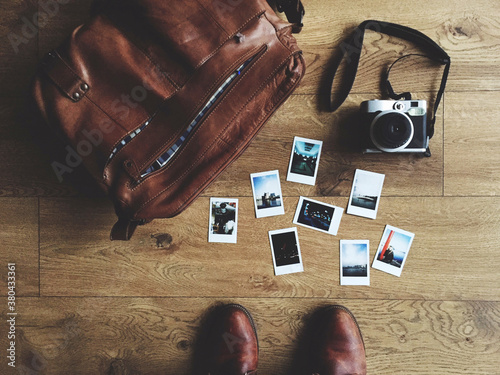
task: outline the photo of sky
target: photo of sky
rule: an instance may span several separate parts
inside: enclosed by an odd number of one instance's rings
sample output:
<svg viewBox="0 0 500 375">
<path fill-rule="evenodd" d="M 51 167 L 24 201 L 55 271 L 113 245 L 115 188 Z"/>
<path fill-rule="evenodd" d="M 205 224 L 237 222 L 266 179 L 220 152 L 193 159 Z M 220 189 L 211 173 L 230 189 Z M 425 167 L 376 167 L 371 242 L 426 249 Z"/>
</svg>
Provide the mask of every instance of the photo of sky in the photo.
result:
<svg viewBox="0 0 500 375">
<path fill-rule="evenodd" d="M 363 266 L 367 266 L 367 258 L 368 260 L 367 254 L 368 248 L 367 244 L 343 244 L 342 249 L 342 266 L 345 267 Z"/>
<path fill-rule="evenodd" d="M 253 181 L 255 192 L 255 197 L 262 197 L 266 193 L 271 194 L 269 193 L 273 193 L 276 195 L 281 195 L 278 183 L 279 183 L 278 175 L 272 174 L 273 175 L 253 177 Z"/>
</svg>

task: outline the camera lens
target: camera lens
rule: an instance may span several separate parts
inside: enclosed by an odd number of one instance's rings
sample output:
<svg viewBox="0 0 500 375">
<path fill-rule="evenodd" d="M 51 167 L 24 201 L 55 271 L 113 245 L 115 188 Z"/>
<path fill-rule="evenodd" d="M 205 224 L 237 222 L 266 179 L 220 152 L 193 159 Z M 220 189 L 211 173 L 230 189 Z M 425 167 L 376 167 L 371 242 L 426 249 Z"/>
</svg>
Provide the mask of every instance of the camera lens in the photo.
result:
<svg viewBox="0 0 500 375">
<path fill-rule="evenodd" d="M 413 125 L 408 116 L 400 112 L 383 112 L 376 116 L 371 125 L 371 130 L 370 134 L 374 145 L 383 151 L 392 152 L 398 151 L 408 145 L 413 136 Z"/>
</svg>

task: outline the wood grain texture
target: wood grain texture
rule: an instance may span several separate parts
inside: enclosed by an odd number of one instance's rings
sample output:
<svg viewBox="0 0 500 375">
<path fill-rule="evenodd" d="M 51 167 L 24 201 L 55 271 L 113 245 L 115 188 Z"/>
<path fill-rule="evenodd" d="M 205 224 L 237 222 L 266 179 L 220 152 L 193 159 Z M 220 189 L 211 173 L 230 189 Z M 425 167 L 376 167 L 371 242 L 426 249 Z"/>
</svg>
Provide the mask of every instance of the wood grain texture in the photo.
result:
<svg viewBox="0 0 500 375">
<path fill-rule="evenodd" d="M 308 330 L 318 308 L 331 304 L 333 300 L 264 298 L 211 300 L 206 298 L 109 298 L 24 298 L 19 300 L 19 311 L 36 311 L 36 314 L 25 314 L 18 327 L 18 368 L 36 370 L 44 374 L 106 374 L 113 360 L 121 359 L 126 370 L 133 374 L 155 374 L 178 375 L 198 373 L 192 371 L 200 353 L 197 342 L 207 321 L 206 316 L 214 304 L 231 302 L 240 303 L 249 309 L 256 323 L 260 343 L 259 370 L 262 374 L 297 375 L 306 373 L 310 335 Z M 377 300 L 335 299 L 334 303 L 345 305 L 354 313 L 362 330 L 367 352 L 368 374 L 426 374 L 435 373 L 450 375 L 459 373 L 476 374 L 498 374 L 500 362 L 500 306 L 498 302 L 440 302 Z M 5 339 L 3 334 L 0 339 L 3 345 Z"/>
<path fill-rule="evenodd" d="M 41 293 L 45 296 L 189 296 L 193 294 L 206 296 L 359 298 L 471 300 L 500 300 L 498 288 L 500 261 L 493 254 L 499 243 L 496 234 L 500 232 L 499 200 L 495 198 L 382 198 L 377 221 L 349 215 L 343 216 L 338 236 L 333 236 L 302 227 L 298 227 L 299 239 L 305 269 L 304 273 L 275 277 L 267 231 L 291 227 L 298 199 L 284 197 L 285 215 L 269 218 L 255 219 L 252 198 L 240 198 L 237 245 L 207 243 L 209 204 L 208 198 L 200 198 L 186 211 L 174 219 L 159 220 L 138 229 L 130 242 L 107 242 L 113 219 L 110 206 L 70 199 L 43 199 L 41 203 Z M 374 270 L 371 275 L 371 287 L 339 287 L 339 239 L 370 239 L 370 257 L 372 261 L 386 223 L 417 234 L 401 278 Z M 347 207 L 347 198 L 321 198 L 325 202 L 341 207 Z M 169 233 L 171 240 L 159 247 L 154 235 Z"/>
<path fill-rule="evenodd" d="M 358 24 L 367 19 L 379 20 L 401 24 L 417 29 L 427 35 L 445 49 L 452 58 L 452 69 L 447 90 L 452 91 L 498 90 L 500 86 L 498 64 L 500 40 L 500 8 L 495 0 L 482 0 L 478 1 L 454 0 L 445 4 L 429 0 L 420 1 L 417 7 L 414 3 L 401 4 L 396 12 L 392 2 L 377 2 L 369 6 L 362 0 L 346 1 L 337 1 L 334 6 L 319 0 L 311 0 L 306 3 L 305 32 L 298 35 L 297 39 L 305 55 L 308 72 L 299 90 L 300 93 L 316 94 L 331 69 L 331 60 L 338 52 L 339 46 Z M 389 64 L 399 57 L 415 50 L 415 46 L 396 38 L 392 38 L 376 33 L 368 32 L 363 50 L 357 79 L 352 91 L 358 93 L 379 92 L 380 73 L 386 70 Z M 394 86 L 403 90 L 420 91 L 429 90 L 429 85 L 436 76 L 436 68 L 419 66 L 416 60 L 410 59 L 397 68 L 399 79 L 394 74 Z"/>
<path fill-rule="evenodd" d="M 16 263 L 16 294 L 20 296 L 38 296 L 39 292 L 39 276 L 38 271 L 39 267 L 38 236 L 38 198 L 15 199 L 11 198 L 0 198 L 0 254 L 1 296 L 7 296 L 7 263 Z"/>
<path fill-rule="evenodd" d="M 500 99 L 500 92 L 478 93 L 473 96 L 466 93 L 453 93 L 447 95 L 446 118 L 445 153 L 445 195 L 471 196 L 498 196 L 500 192 L 500 129 L 498 122 L 500 111 L 497 104 Z"/>
</svg>

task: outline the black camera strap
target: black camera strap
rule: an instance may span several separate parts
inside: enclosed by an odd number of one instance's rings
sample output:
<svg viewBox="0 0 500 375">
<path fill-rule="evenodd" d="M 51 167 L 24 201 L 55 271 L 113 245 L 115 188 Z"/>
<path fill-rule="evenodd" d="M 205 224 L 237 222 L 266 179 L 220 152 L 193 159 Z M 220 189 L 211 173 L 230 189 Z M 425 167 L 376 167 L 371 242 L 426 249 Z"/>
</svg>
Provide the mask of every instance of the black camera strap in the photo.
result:
<svg viewBox="0 0 500 375">
<path fill-rule="evenodd" d="M 432 118 L 428 123 L 427 134 L 431 139 L 434 133 L 434 126 L 436 119 L 436 114 L 445 89 L 451 62 L 449 55 L 436 43 L 424 34 L 414 29 L 397 24 L 373 20 L 368 20 L 361 23 L 347 40 L 341 44 L 342 55 L 337 62 L 331 77 L 330 92 L 331 93 L 336 73 L 343 59 L 347 59 L 346 72 L 341 84 L 339 93 L 335 101 L 330 96 L 330 111 L 332 112 L 338 109 L 344 102 L 352 88 L 357 72 L 362 49 L 365 30 L 370 30 L 396 37 L 412 42 L 423 50 L 427 54 L 411 54 L 400 57 L 390 66 L 386 74 L 384 82 L 390 97 L 395 100 L 403 99 L 407 100 L 411 100 L 411 95 L 408 91 L 397 95 L 393 89 L 389 81 L 389 75 L 392 68 L 399 61 L 410 56 L 422 56 L 445 66 L 439 90 L 435 100 Z"/>
</svg>

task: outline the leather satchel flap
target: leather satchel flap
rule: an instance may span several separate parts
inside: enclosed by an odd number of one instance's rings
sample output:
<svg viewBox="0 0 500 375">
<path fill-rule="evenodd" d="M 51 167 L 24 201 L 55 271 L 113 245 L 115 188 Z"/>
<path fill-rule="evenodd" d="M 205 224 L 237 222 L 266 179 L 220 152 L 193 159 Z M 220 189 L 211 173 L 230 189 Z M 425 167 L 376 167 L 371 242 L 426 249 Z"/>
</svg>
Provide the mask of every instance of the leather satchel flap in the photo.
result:
<svg viewBox="0 0 500 375">
<path fill-rule="evenodd" d="M 193 69 L 197 68 L 207 60 L 220 48 L 223 43 L 234 36 L 238 31 L 259 14 L 270 8 L 265 0 L 252 1 L 242 0 L 200 0 L 196 1 L 174 0 L 165 1 L 153 0 L 111 0 L 106 12 L 117 22 L 123 25 L 145 24 L 150 30 L 166 48 L 174 51 Z"/>
</svg>

